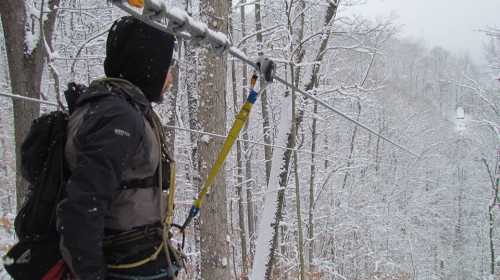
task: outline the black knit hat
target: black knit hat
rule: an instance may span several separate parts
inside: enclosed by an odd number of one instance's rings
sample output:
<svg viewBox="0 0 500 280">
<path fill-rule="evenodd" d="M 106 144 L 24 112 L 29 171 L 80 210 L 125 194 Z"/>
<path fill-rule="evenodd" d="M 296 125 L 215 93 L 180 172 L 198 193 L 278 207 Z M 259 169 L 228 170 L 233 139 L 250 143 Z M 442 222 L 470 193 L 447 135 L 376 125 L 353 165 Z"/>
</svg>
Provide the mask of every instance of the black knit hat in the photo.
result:
<svg viewBox="0 0 500 280">
<path fill-rule="evenodd" d="M 121 78 L 129 81 L 141 89 L 150 102 L 158 102 L 162 100 L 161 93 L 172 58 L 175 40 L 174 36 L 156 29 L 132 17 L 128 16 L 120 19 L 115 22 L 111 28 L 108 35 L 106 49 L 106 57 L 104 65 L 105 72 L 108 77 Z"/>
</svg>

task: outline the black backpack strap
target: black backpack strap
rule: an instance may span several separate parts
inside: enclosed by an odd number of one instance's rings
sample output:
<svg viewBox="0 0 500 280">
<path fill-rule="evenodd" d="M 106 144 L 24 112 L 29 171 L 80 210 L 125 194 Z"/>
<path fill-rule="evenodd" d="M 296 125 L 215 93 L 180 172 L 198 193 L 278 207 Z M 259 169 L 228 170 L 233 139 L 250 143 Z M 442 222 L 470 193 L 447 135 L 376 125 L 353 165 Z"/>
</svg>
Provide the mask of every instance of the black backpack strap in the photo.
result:
<svg viewBox="0 0 500 280">
<path fill-rule="evenodd" d="M 84 85 L 72 82 L 68 84 L 66 91 L 64 91 L 64 93 L 67 103 L 69 114 L 70 114 L 76 109 L 77 105 L 78 98 L 84 94 L 87 90 L 88 88 Z"/>
<path fill-rule="evenodd" d="M 156 176 L 153 176 L 142 179 L 134 179 L 127 181 L 125 181 L 120 184 L 120 190 L 137 189 L 152 188 L 157 186 L 157 178 Z"/>
</svg>

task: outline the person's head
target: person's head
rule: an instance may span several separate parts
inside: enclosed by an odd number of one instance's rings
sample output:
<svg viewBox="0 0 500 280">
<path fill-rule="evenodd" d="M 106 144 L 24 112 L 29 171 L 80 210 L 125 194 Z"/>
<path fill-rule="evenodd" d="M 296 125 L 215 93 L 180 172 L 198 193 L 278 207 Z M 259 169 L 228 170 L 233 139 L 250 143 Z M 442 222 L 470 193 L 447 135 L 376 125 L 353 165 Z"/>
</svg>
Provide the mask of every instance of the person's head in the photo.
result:
<svg viewBox="0 0 500 280">
<path fill-rule="evenodd" d="M 106 47 L 106 57 L 104 65 L 105 72 L 108 77 L 119 78 L 127 80 L 141 89 L 150 102 L 162 102 L 162 96 L 169 73 L 169 69 L 172 59 L 175 40 L 174 36 L 156 29 L 132 17 L 128 16 L 120 19 L 115 22 L 111 28 L 108 35 Z"/>
</svg>

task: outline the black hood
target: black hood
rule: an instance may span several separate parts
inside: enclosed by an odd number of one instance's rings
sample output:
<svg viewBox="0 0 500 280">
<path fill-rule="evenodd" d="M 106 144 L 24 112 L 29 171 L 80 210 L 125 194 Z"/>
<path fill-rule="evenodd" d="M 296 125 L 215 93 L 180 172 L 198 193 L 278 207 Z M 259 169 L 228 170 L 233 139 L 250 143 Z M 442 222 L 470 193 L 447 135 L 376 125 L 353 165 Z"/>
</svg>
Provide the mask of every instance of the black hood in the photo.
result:
<svg viewBox="0 0 500 280">
<path fill-rule="evenodd" d="M 124 79 L 132 83 L 141 89 L 150 102 L 159 102 L 163 99 L 161 95 L 167 72 L 171 64 L 175 42 L 175 37 L 169 34 L 156 29 L 132 17 L 128 16 L 120 19 L 115 22 L 111 28 L 107 39 L 106 56 L 104 67 L 105 72 L 108 77 Z"/>
</svg>

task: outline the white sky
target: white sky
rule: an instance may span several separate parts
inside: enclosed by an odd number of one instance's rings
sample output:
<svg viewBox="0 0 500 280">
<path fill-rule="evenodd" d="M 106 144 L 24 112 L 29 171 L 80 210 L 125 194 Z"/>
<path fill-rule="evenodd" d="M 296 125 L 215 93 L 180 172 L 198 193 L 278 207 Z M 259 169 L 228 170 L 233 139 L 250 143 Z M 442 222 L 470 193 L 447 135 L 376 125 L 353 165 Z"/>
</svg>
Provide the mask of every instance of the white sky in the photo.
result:
<svg viewBox="0 0 500 280">
<path fill-rule="evenodd" d="M 457 54 L 469 53 L 477 62 L 483 62 L 482 47 L 486 37 L 476 30 L 489 26 L 500 28 L 500 0 L 377 0 L 366 0 L 366 4 L 349 9 L 349 13 L 355 13 L 372 19 L 383 18 L 393 15 L 397 16 L 396 24 L 401 25 L 401 36 L 425 40 L 429 47 L 440 46 Z"/>
</svg>

